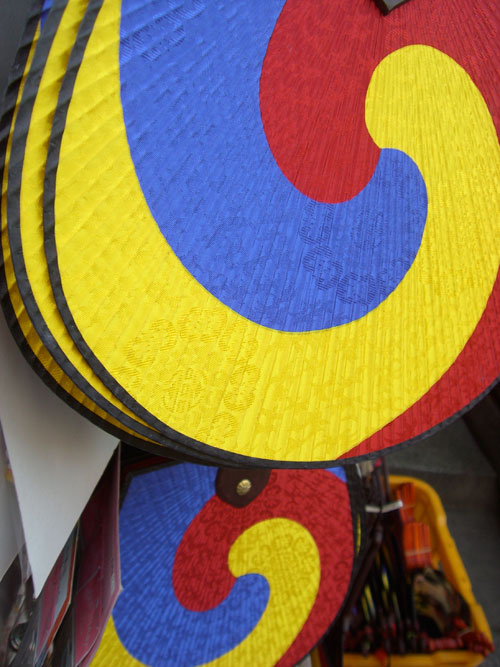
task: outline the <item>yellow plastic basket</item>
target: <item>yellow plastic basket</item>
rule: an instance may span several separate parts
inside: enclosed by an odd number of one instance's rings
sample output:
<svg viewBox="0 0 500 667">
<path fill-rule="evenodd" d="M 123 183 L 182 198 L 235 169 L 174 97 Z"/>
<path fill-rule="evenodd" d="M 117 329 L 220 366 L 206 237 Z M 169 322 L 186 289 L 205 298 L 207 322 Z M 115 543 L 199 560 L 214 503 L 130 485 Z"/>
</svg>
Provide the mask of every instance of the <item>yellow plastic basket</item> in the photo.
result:
<svg viewBox="0 0 500 667">
<path fill-rule="evenodd" d="M 412 482 L 415 487 L 415 520 L 426 523 L 430 526 L 432 547 L 435 567 L 440 563 L 446 577 L 467 602 L 470 608 L 473 627 L 484 634 L 491 640 L 491 632 L 482 608 L 474 598 L 470 581 L 454 541 L 449 532 L 445 512 L 439 497 L 432 487 L 419 479 L 400 476 L 390 476 L 391 490 L 406 482 Z M 404 656 L 392 655 L 390 661 L 391 667 L 438 667 L 442 666 L 467 667 L 478 665 L 484 660 L 482 655 L 466 651 L 440 651 L 432 654 L 408 654 Z M 373 656 L 364 657 L 358 654 L 344 654 L 344 667 L 380 667 L 379 661 Z"/>
</svg>

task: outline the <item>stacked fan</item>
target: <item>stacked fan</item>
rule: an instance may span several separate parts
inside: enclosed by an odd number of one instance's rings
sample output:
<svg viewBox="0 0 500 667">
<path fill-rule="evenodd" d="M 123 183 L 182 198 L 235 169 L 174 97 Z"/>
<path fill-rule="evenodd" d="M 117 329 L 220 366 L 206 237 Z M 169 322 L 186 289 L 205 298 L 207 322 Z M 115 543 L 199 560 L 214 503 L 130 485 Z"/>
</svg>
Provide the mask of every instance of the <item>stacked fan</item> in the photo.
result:
<svg viewBox="0 0 500 667">
<path fill-rule="evenodd" d="M 214 491 L 213 471 L 190 463 L 226 467 L 323 469 L 298 472 L 274 471 L 254 503 L 279 479 L 293 479 L 295 503 L 304 503 L 301 484 L 314 496 L 314 484 L 342 484 L 333 467 L 424 436 L 471 405 L 498 380 L 500 361 L 500 188 L 499 26 L 495 0 L 446 3 L 412 0 L 384 16 L 372 0 L 265 0 L 261 2 L 192 0 L 35 0 L 11 77 L 2 120 L 2 305 L 11 331 L 31 366 L 64 401 L 125 442 L 180 461 L 192 493 L 209 504 Z M 230 641 L 241 642 L 262 613 L 265 587 L 257 576 L 255 606 Z M 194 603 L 186 592 L 189 609 L 210 607 L 217 597 Z M 186 496 L 191 519 L 203 509 Z M 331 509 L 334 500 L 317 490 L 317 500 Z M 176 512 L 165 490 L 165 512 Z M 338 600 L 324 616 L 336 617 Z M 340 550 L 348 538 L 336 532 Z"/>
</svg>

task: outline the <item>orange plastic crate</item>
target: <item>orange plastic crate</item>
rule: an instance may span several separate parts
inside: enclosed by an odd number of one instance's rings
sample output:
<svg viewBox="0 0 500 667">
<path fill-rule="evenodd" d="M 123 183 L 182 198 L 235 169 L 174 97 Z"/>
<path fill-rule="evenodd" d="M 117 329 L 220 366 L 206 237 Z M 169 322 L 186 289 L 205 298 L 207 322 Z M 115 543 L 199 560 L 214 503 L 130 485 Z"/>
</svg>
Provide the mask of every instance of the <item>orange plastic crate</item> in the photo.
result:
<svg viewBox="0 0 500 667">
<path fill-rule="evenodd" d="M 415 520 L 427 523 L 430 527 L 433 556 L 433 565 L 436 569 L 440 564 L 444 573 L 450 582 L 461 594 L 467 602 L 470 608 L 473 627 L 492 640 L 491 632 L 482 608 L 474 598 L 470 581 L 454 541 L 448 529 L 445 511 L 438 495 L 430 485 L 416 478 L 397 476 L 390 476 L 390 485 L 393 490 L 402 483 L 412 482 L 415 486 Z M 431 654 L 408 654 L 404 656 L 396 655 L 391 656 L 390 663 L 391 667 L 438 667 L 442 666 L 467 667 L 478 665 L 485 659 L 482 655 L 466 651 L 441 651 Z M 380 667 L 379 661 L 373 656 L 365 657 L 359 654 L 344 654 L 344 667 Z"/>
</svg>

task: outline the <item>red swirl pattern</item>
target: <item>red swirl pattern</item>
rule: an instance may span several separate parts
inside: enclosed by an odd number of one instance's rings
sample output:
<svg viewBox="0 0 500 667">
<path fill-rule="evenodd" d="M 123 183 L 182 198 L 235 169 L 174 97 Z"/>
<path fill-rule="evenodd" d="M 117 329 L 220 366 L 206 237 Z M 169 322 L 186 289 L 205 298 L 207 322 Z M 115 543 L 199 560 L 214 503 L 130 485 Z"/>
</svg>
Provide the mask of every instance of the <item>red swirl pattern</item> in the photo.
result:
<svg viewBox="0 0 500 667">
<path fill-rule="evenodd" d="M 353 531 L 350 500 L 346 484 L 335 475 L 325 470 L 304 471 L 290 470 L 274 470 L 264 491 L 245 508 L 237 509 L 225 503 L 215 496 L 210 499 L 186 531 L 177 551 L 173 571 L 173 587 L 179 602 L 192 611 L 204 611 L 219 605 L 229 593 L 235 580 L 228 568 L 228 554 L 231 546 L 239 535 L 258 522 L 273 518 L 285 518 L 296 521 L 308 530 L 316 543 L 320 557 L 321 569 L 319 590 L 311 613 L 297 638 L 277 664 L 282 665 L 293 665 L 304 656 L 304 646 L 311 648 L 328 628 L 342 605 L 350 583 L 354 554 Z"/>
<path fill-rule="evenodd" d="M 366 130 L 364 110 L 366 90 L 374 70 L 381 60 L 395 50 L 414 43 L 433 46 L 453 58 L 467 71 L 483 95 L 492 115 L 496 128 L 500 132 L 500 90 L 498 86 L 498 55 L 499 9 L 496 0 L 439 2 L 432 0 L 413 0 L 384 18 L 372 0 L 313 0 L 287 0 L 269 43 L 262 71 L 260 91 L 261 114 L 269 145 L 280 168 L 290 181 L 304 194 L 319 201 L 336 202 L 347 200 L 359 193 L 372 176 L 378 160 L 379 150 Z"/>
</svg>

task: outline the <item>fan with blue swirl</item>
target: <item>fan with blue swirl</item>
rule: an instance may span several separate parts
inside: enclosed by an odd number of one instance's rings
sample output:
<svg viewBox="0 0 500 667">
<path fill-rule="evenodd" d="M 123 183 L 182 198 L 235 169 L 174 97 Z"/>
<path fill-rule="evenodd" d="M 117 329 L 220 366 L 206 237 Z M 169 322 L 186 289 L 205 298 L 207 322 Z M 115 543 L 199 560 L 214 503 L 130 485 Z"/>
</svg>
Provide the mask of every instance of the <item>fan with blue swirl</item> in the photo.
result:
<svg viewBox="0 0 500 667">
<path fill-rule="evenodd" d="M 43 27 L 23 45 L 26 67 L 16 68 L 3 122 L 4 168 L 2 195 L 3 304 L 13 333 L 36 371 L 68 402 L 105 428 L 142 447 L 213 464 L 321 468 L 341 459 L 365 456 L 422 437 L 468 408 L 497 381 L 499 373 L 499 247 L 500 193 L 498 26 L 495 0 L 444 2 L 411 0 L 384 17 L 372 0 L 268 0 L 264 2 L 188 0 L 56 0 L 37 4 Z"/>
<path fill-rule="evenodd" d="M 209 467 L 184 464 L 156 467 L 132 476 L 120 513 L 120 546 L 123 590 L 117 602 L 92 665 L 130 667 L 171 665 L 189 667 L 197 665 L 295 665 L 319 641 L 339 612 L 350 584 L 361 537 L 357 527 L 360 495 L 360 481 L 351 469 L 336 468 L 321 470 L 273 470 L 263 490 L 246 507 L 237 507 L 216 495 L 216 470 Z"/>
</svg>

